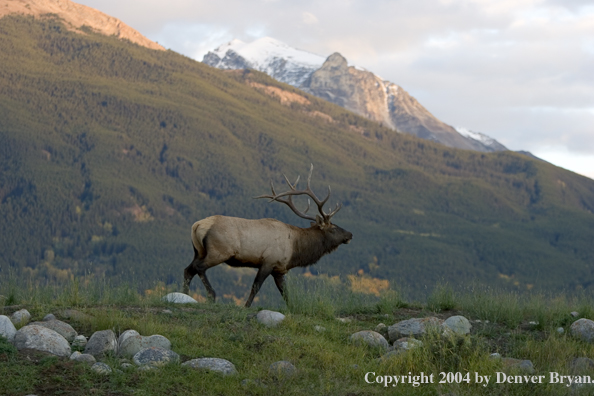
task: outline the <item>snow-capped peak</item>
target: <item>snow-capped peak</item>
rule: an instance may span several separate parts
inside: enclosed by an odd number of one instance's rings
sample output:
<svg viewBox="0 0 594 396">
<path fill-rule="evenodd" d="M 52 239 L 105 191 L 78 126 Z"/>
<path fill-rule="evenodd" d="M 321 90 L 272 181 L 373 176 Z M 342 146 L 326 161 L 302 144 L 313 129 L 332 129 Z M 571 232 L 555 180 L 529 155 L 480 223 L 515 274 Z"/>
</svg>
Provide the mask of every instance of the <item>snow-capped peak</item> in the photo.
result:
<svg viewBox="0 0 594 396">
<path fill-rule="evenodd" d="M 465 137 L 470 138 L 474 140 L 476 140 L 486 145 L 490 145 L 494 143 L 495 141 L 494 139 L 482 133 L 469 130 L 469 129 L 462 127 L 455 127 L 456 131 Z"/>
</svg>

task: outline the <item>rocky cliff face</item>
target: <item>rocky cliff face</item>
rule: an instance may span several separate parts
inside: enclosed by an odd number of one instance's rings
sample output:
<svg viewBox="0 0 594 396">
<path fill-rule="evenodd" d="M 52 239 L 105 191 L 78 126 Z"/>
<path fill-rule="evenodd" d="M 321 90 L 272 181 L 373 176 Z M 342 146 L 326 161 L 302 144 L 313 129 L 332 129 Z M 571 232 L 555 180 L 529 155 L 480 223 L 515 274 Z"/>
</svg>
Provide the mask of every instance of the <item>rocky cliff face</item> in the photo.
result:
<svg viewBox="0 0 594 396">
<path fill-rule="evenodd" d="M 361 68 L 349 67 L 345 58 L 337 52 L 325 60 L 320 56 L 291 48 L 285 44 L 270 38 L 263 38 L 247 44 L 236 39 L 206 54 L 202 62 L 221 69 L 237 69 L 252 68 L 266 73 L 278 80 L 289 84 L 392 128 L 452 147 L 486 152 L 507 150 L 503 145 L 488 136 L 463 129 L 458 130 L 436 118 L 413 97 L 397 85 Z"/>
<path fill-rule="evenodd" d="M 309 93 L 337 104 L 359 114 L 390 127 L 426 139 L 442 143 L 446 146 L 479 151 L 492 151 L 505 150 L 504 146 L 491 139 L 495 144 L 488 145 L 470 135 L 464 136 L 451 126 L 444 123 L 436 118 L 413 97 L 396 84 L 383 80 L 374 73 L 347 65 L 347 61 L 341 54 L 335 53 L 328 58 L 321 68 L 312 73 L 310 77 L 301 88 Z"/>
<path fill-rule="evenodd" d="M 105 14 L 99 11 L 89 7 L 75 3 L 69 0 L 0 0 L 0 18 L 13 13 L 42 17 L 48 14 L 54 14 L 61 18 L 70 29 L 80 32 L 80 28 L 84 25 L 90 27 L 99 33 L 106 35 L 114 35 L 121 39 L 125 39 L 142 46 L 153 49 L 160 50 L 165 50 L 162 46 L 148 39 L 118 19 Z"/>
</svg>

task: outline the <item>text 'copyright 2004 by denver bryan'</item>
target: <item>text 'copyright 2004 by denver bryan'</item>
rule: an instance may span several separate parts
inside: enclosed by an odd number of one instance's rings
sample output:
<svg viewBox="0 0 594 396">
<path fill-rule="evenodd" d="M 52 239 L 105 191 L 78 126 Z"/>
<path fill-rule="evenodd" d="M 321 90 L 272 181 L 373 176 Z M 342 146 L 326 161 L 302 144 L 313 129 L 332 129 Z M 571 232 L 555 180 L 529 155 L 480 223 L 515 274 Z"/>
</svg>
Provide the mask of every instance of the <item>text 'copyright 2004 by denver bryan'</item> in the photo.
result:
<svg viewBox="0 0 594 396">
<path fill-rule="evenodd" d="M 426 384 L 440 383 L 441 384 L 460 384 L 464 383 L 471 384 L 481 384 L 487 387 L 490 383 L 495 384 L 541 384 L 545 383 L 556 384 L 563 384 L 568 387 L 574 384 L 592 384 L 594 382 L 590 376 L 563 375 L 556 372 L 550 372 L 545 375 L 512 375 L 501 372 L 496 372 L 495 375 L 482 375 L 476 372 L 472 373 L 468 372 L 464 373 L 458 372 L 442 372 L 437 375 L 421 373 L 415 374 L 410 373 L 403 375 L 381 375 L 374 372 L 369 372 L 365 374 L 365 381 L 369 384 L 376 384 L 386 387 L 390 386 L 394 387 L 399 385 L 403 386 L 408 385 L 416 387 Z"/>
</svg>

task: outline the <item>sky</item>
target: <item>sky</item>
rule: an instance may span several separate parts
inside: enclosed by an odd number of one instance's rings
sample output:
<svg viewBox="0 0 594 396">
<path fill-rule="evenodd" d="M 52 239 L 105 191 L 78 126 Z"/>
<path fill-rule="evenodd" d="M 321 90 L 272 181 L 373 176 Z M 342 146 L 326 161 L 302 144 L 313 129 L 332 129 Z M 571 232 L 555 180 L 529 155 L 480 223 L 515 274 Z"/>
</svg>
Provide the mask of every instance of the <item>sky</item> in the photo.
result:
<svg viewBox="0 0 594 396">
<path fill-rule="evenodd" d="M 594 179 L 594 2 L 590 0 L 294 0 L 81 0 L 77 1 L 120 19 L 147 37 L 168 48 L 200 61 L 208 51 L 235 38 L 248 42 L 264 36 L 272 37 L 294 47 L 324 56 L 339 52 L 353 65 L 361 66 L 402 87 L 444 123 L 488 134 L 512 150 L 525 150 L 554 164 Z"/>
</svg>

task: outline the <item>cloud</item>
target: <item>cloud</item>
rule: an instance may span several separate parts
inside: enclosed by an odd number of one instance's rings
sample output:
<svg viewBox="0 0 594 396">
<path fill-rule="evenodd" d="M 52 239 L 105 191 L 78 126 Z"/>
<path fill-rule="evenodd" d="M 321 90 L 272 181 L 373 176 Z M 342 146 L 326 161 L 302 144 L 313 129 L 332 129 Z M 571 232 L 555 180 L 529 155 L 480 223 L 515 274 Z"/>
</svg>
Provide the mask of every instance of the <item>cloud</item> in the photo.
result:
<svg viewBox="0 0 594 396">
<path fill-rule="evenodd" d="M 374 0 L 328 0 L 323 2 L 289 0 L 277 1 L 253 0 L 222 0 L 217 2 L 181 0 L 160 1 L 154 0 L 83 0 L 81 2 L 121 19 L 142 33 L 168 47 L 200 60 L 207 51 L 233 38 L 250 41 L 259 36 L 268 35 L 295 47 L 326 56 L 337 51 L 343 54 L 348 60 L 400 85 L 444 122 L 489 134 L 513 149 L 540 150 L 574 153 L 589 160 L 594 170 L 594 116 L 589 109 L 594 108 L 594 75 L 591 71 L 594 60 L 594 7 L 589 0 L 426 0 L 406 1 Z"/>
</svg>

